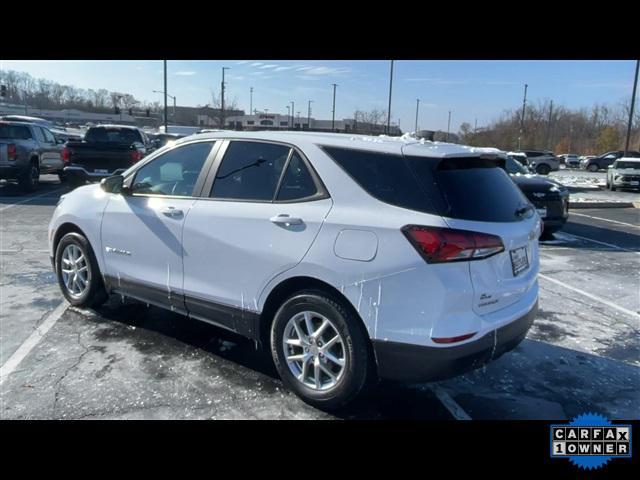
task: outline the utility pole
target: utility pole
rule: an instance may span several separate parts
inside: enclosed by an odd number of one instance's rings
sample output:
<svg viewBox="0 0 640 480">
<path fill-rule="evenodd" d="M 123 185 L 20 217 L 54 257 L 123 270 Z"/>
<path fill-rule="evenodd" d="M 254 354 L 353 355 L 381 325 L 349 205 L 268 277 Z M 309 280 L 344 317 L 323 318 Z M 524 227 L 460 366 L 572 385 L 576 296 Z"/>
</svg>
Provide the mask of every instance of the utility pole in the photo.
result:
<svg viewBox="0 0 640 480">
<path fill-rule="evenodd" d="M 221 93 L 221 128 L 224 129 L 225 123 L 225 106 L 224 102 L 225 84 L 225 79 L 224 81 L 225 74 L 225 70 L 227 70 L 231 68 L 229 67 L 222 67 L 222 72 Z"/>
<path fill-rule="evenodd" d="M 446 142 L 450 141 L 449 140 L 450 127 L 451 117 L 451 111 L 449 111 L 448 114 L 448 124 L 446 138 Z"/>
<path fill-rule="evenodd" d="M 631 130 L 633 121 L 633 117 L 635 104 L 637 87 L 638 81 L 638 76 L 640 65 L 640 60 L 636 60 L 636 65 L 634 85 L 632 96 L 627 132 L 625 148 L 625 155 L 626 157 L 629 151 L 629 146 Z"/>
<path fill-rule="evenodd" d="M 551 145 L 551 128 L 552 116 L 553 106 L 553 102 L 551 99 L 550 103 L 547 132 L 547 140 L 546 145 L 547 143 L 547 149 L 551 148 L 550 143 Z"/>
<path fill-rule="evenodd" d="M 338 85 L 334 83 L 333 86 L 333 98 L 332 117 L 332 132 L 336 131 L 335 130 L 335 104 L 336 92 L 336 88 Z"/>
<path fill-rule="evenodd" d="M 477 118 L 475 118 L 474 131 L 474 136 L 477 132 Z"/>
<path fill-rule="evenodd" d="M 252 100 L 253 94 L 253 87 L 250 87 L 250 105 L 249 114 L 251 115 L 253 111 L 253 104 Z"/>
<path fill-rule="evenodd" d="M 167 107 L 167 61 L 163 59 L 164 65 L 164 129 L 165 133 L 168 133 Z"/>
<path fill-rule="evenodd" d="M 311 103 L 313 103 L 313 100 L 308 100 L 308 118 L 307 129 L 309 129 L 310 131 L 311 126 L 310 122 L 311 116 Z"/>
<path fill-rule="evenodd" d="M 294 124 L 295 106 L 294 101 L 291 101 L 291 128 L 294 129 Z"/>
<path fill-rule="evenodd" d="M 291 122 L 290 123 L 291 111 L 291 107 L 288 105 L 286 105 L 287 111 L 287 125 L 289 126 Z"/>
<path fill-rule="evenodd" d="M 296 128 L 301 129 L 300 116 L 300 111 L 298 111 L 297 114 L 297 118 L 298 122 L 297 123 L 298 127 Z"/>
<path fill-rule="evenodd" d="M 391 60 L 390 67 L 390 81 L 389 88 L 388 109 L 387 124 L 386 133 L 388 136 L 390 129 L 391 106 L 392 98 L 392 92 L 393 74 L 394 60 Z"/>
<path fill-rule="evenodd" d="M 419 107 L 420 99 L 417 99 L 416 107 L 415 124 L 415 130 L 413 131 L 417 132 L 418 130 L 418 125 Z"/>
<path fill-rule="evenodd" d="M 522 149 L 521 148 L 521 145 L 524 129 L 525 107 L 526 109 L 526 98 L 528 86 L 526 83 L 525 85 L 523 103 L 520 128 L 520 134 L 518 138 L 518 150 Z"/>
</svg>

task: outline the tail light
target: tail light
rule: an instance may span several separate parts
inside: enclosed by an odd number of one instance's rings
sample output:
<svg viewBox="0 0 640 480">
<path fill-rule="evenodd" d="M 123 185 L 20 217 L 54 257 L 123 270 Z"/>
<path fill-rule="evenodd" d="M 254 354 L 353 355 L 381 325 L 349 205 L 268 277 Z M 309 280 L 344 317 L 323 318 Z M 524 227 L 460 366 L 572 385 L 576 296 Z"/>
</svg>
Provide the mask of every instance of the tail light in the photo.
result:
<svg viewBox="0 0 640 480">
<path fill-rule="evenodd" d="M 141 152 L 139 150 L 135 149 L 131 151 L 131 159 L 132 163 L 135 163 L 141 160 L 142 156 Z"/>
<path fill-rule="evenodd" d="M 8 160 L 13 161 L 15 161 L 17 157 L 17 148 L 15 144 L 9 143 L 11 144 L 7 144 L 7 154 Z"/>
<path fill-rule="evenodd" d="M 444 228 L 409 225 L 403 228 L 402 231 L 409 241 L 423 258 L 429 263 L 438 263 L 458 261 L 483 259 L 504 251 L 504 246 L 500 237 L 488 234 L 470 231 Z"/>
<path fill-rule="evenodd" d="M 61 157 L 64 163 L 70 163 L 71 154 L 70 150 L 66 147 L 64 147 L 61 152 Z"/>
</svg>

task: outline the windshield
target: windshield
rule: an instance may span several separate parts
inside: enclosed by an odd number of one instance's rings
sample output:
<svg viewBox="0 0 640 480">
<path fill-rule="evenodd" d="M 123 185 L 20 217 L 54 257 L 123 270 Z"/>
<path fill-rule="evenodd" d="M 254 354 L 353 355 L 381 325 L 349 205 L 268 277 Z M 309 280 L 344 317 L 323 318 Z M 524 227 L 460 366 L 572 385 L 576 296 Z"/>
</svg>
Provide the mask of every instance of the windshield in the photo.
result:
<svg viewBox="0 0 640 480">
<path fill-rule="evenodd" d="M 529 173 L 527 169 L 520 163 L 509 156 L 506 160 L 505 168 L 509 174 L 525 174 Z"/>
<path fill-rule="evenodd" d="M 142 143 L 142 139 L 136 130 L 124 128 L 92 128 L 86 133 L 85 140 L 88 142 L 120 143 L 127 144 L 131 144 L 135 142 L 139 142 Z"/>
<path fill-rule="evenodd" d="M 640 162 L 632 162 L 625 161 L 621 162 L 617 162 L 616 164 L 616 168 L 619 169 L 640 169 Z"/>
</svg>

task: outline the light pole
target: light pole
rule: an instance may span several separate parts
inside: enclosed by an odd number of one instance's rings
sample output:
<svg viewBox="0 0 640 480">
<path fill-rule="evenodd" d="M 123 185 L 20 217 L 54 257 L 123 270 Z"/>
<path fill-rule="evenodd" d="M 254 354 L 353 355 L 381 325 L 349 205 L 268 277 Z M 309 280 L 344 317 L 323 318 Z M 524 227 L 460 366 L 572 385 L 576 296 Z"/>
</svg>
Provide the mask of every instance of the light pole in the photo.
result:
<svg viewBox="0 0 640 480">
<path fill-rule="evenodd" d="M 419 107 L 420 99 L 417 99 L 416 109 L 415 124 L 415 130 L 413 131 L 417 132 L 418 130 L 418 125 Z"/>
<path fill-rule="evenodd" d="M 294 105 L 295 105 L 293 101 L 291 101 L 291 128 L 294 129 L 294 116 L 295 112 Z"/>
<path fill-rule="evenodd" d="M 627 132 L 625 148 L 625 156 L 627 156 L 629 151 L 629 146 L 631 130 L 633 121 L 633 117 L 635 104 L 636 95 L 638 80 L 638 76 L 640 65 L 640 60 L 636 60 L 636 65 L 634 85 L 632 96 Z"/>
<path fill-rule="evenodd" d="M 451 111 L 449 111 L 448 114 L 448 124 L 446 138 L 446 142 L 448 142 L 449 138 L 450 129 L 451 117 Z"/>
<path fill-rule="evenodd" d="M 518 138 L 518 150 L 522 149 L 521 148 L 521 142 L 524 130 L 524 121 L 526 105 L 526 98 L 528 86 L 529 85 L 525 84 L 523 101 L 523 105 L 521 119 L 520 131 L 520 135 Z"/>
<path fill-rule="evenodd" d="M 390 79 L 389 90 L 388 107 L 387 126 L 386 130 L 387 135 L 389 134 L 390 126 L 391 109 L 392 93 L 393 74 L 394 60 L 391 60 L 390 69 Z"/>
<path fill-rule="evenodd" d="M 551 124 L 552 120 L 553 104 L 553 100 L 551 100 L 550 103 L 549 113 L 547 131 L 547 139 L 546 143 L 547 149 L 551 149 Z"/>
<path fill-rule="evenodd" d="M 164 91 L 153 90 L 154 93 L 158 93 L 165 94 L 167 98 L 168 97 L 172 98 L 173 102 L 173 119 L 175 123 L 176 117 L 176 97 L 169 94 Z"/>
<path fill-rule="evenodd" d="M 300 113 L 298 110 L 297 115 L 297 128 L 300 129 L 301 129 L 300 118 Z"/>
<path fill-rule="evenodd" d="M 250 87 L 250 105 L 249 114 L 251 115 L 253 111 L 253 104 L 252 100 L 253 96 L 253 87 Z"/>
<path fill-rule="evenodd" d="M 291 107 L 288 105 L 286 106 L 287 110 L 287 125 L 291 124 L 290 123 L 291 111 Z"/>
<path fill-rule="evenodd" d="M 308 100 L 308 118 L 307 129 L 311 130 L 310 129 L 310 125 L 311 107 L 311 103 L 313 103 L 313 100 Z"/>
<path fill-rule="evenodd" d="M 167 89 L 167 61 L 163 59 L 164 69 L 164 114 L 163 112 L 164 118 L 164 129 L 165 133 L 168 133 L 168 129 L 167 108 L 167 97 L 166 93 Z"/>
<path fill-rule="evenodd" d="M 333 97 L 332 116 L 332 132 L 336 131 L 335 130 L 335 104 L 336 92 L 336 88 L 338 85 L 334 83 L 333 86 Z"/>
<path fill-rule="evenodd" d="M 225 121 L 225 110 L 224 112 L 225 107 L 224 103 L 225 81 L 224 79 L 225 75 L 225 70 L 229 70 L 231 68 L 229 67 L 222 67 L 222 71 L 221 92 L 221 128 L 224 129 Z"/>
</svg>

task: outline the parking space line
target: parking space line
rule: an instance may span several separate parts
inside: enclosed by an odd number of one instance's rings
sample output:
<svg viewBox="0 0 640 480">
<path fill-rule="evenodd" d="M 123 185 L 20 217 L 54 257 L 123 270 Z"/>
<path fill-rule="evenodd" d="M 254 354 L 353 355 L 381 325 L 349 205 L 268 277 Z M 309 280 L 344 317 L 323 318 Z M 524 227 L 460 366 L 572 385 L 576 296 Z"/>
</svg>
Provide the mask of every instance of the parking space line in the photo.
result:
<svg viewBox="0 0 640 480">
<path fill-rule="evenodd" d="M 541 273 L 539 273 L 539 277 L 573 291 L 612 308 L 617 310 L 630 316 L 635 318 L 640 319 L 640 314 L 631 310 L 627 309 L 607 300 L 594 295 L 569 285 L 563 282 L 559 281 Z"/>
<path fill-rule="evenodd" d="M 629 249 L 605 242 L 600 241 L 596 240 L 590 238 L 564 232 L 560 232 L 553 234 L 558 238 L 562 239 L 562 237 L 571 237 L 603 245 L 608 247 L 617 249 L 628 252 L 634 253 L 640 255 L 640 252 Z"/>
<path fill-rule="evenodd" d="M 586 217 L 599 220 L 622 225 L 631 227 L 636 228 L 640 228 L 640 225 L 631 224 L 615 220 L 602 218 L 584 214 L 573 212 L 572 210 L 571 215 L 574 215 Z"/>
<path fill-rule="evenodd" d="M 55 308 L 47 317 L 19 347 L 11 356 L 0 368 L 0 384 L 1 386 L 8 377 L 17 367 L 21 362 L 40 341 L 63 314 L 69 305 L 65 300 L 60 305 Z"/>
<path fill-rule="evenodd" d="M 54 190 L 53 190 L 31 197 L 22 200 L 5 206 L 0 208 L 0 212 L 3 211 L 7 210 L 12 207 L 24 204 L 39 198 L 45 197 L 52 194 L 60 191 L 64 189 L 63 188 L 59 188 Z M 14 198 L 12 197 L 7 197 L 10 198 Z"/>
<path fill-rule="evenodd" d="M 441 387 L 437 385 L 433 385 L 429 387 L 436 396 L 453 417 L 457 420 L 467 421 L 472 419 L 456 401 Z"/>
</svg>

